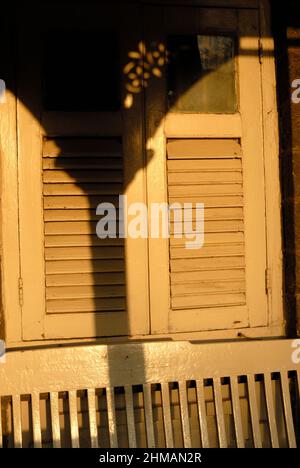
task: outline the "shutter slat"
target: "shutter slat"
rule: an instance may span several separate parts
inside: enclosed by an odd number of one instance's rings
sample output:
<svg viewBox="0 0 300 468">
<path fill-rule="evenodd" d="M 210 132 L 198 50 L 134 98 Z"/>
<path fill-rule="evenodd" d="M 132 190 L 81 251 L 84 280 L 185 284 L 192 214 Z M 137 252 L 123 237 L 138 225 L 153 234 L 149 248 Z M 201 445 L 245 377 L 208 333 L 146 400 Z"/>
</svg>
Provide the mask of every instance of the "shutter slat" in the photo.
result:
<svg viewBox="0 0 300 468">
<path fill-rule="evenodd" d="M 233 194 L 229 194 L 223 193 L 223 187 L 226 188 L 226 184 L 222 185 L 223 184 L 216 185 L 210 184 L 210 191 L 206 190 L 206 186 L 196 185 L 198 186 L 192 186 L 190 187 L 196 190 L 187 190 L 187 186 L 182 186 L 182 191 L 183 193 L 171 195 L 172 191 L 172 186 L 170 185 L 168 186 L 169 190 L 169 201 L 170 205 L 176 203 L 191 203 L 195 205 L 197 203 L 203 203 L 206 208 L 231 207 L 243 207 L 243 197 L 238 195 Z M 219 187 L 219 194 L 215 187 Z M 203 187 L 205 187 L 205 192 L 203 188 Z"/>
<path fill-rule="evenodd" d="M 75 286 L 92 285 L 116 285 L 114 284 L 125 285 L 125 277 L 124 273 L 109 272 L 105 273 L 73 273 L 61 275 L 59 274 L 47 275 L 46 280 L 46 285 L 49 287 Z"/>
<path fill-rule="evenodd" d="M 171 291 L 173 297 L 180 296 L 186 296 L 196 294 L 205 294 L 225 292 L 229 293 L 232 292 L 244 293 L 246 287 L 244 281 L 236 282 L 238 281 L 220 281 L 197 283 L 187 283 L 176 285 L 171 285 Z"/>
<path fill-rule="evenodd" d="M 46 274 L 52 274 L 75 273 L 91 273 L 114 272 L 124 272 L 124 260 L 112 259 L 114 260 L 97 260 L 93 261 L 89 260 L 76 260 L 54 261 L 48 261 L 46 264 Z"/>
<path fill-rule="evenodd" d="M 228 244 L 239 244 L 244 243 L 244 232 L 228 232 L 226 233 L 205 233 L 205 246 L 209 247 L 210 246 L 216 246 L 219 244 L 225 245 Z M 185 247 L 186 239 L 184 238 L 178 238 L 171 237 L 170 242 L 171 247 Z"/>
<path fill-rule="evenodd" d="M 100 216 L 96 214 L 96 210 L 69 210 L 63 209 L 65 210 L 44 210 L 44 221 L 98 221 L 102 218 L 104 218 L 104 216 Z M 115 213 L 114 211 L 110 216 L 105 216 L 106 219 L 115 220 L 115 219 L 123 221 L 124 217 L 123 218 L 117 209 Z"/>
<path fill-rule="evenodd" d="M 79 183 L 78 185 L 74 183 L 44 183 L 44 188 L 43 192 L 45 196 L 51 196 L 55 195 L 59 196 L 63 196 L 74 195 L 72 196 L 82 195 L 86 196 L 91 195 L 109 195 L 122 194 L 123 190 L 122 184 L 113 183 L 109 183 L 109 180 L 104 180 L 99 183 Z M 101 199 L 98 199 L 98 203 L 100 203 Z"/>
<path fill-rule="evenodd" d="M 173 272 L 171 280 L 171 284 L 175 285 L 186 284 L 194 284 L 206 282 L 212 282 L 215 280 L 216 282 L 223 281 L 239 281 L 244 280 L 244 269 L 233 269 L 229 270 L 227 269 L 221 270 L 215 270 L 193 271 L 189 272 L 187 271 L 180 272 Z"/>
<path fill-rule="evenodd" d="M 99 246 L 120 246 L 124 245 L 124 240 L 119 238 L 113 238 L 101 239 L 95 236 L 91 237 L 92 236 L 84 234 L 82 235 L 70 235 L 53 235 L 45 236 L 45 247 L 83 247 L 90 246 L 94 247 Z"/>
<path fill-rule="evenodd" d="M 96 214 L 95 210 L 81 210 L 63 209 L 57 210 L 44 210 L 44 221 L 81 221 L 92 220 L 97 221 L 95 220 L 101 219 Z"/>
<path fill-rule="evenodd" d="M 204 258 L 207 257 L 211 258 L 214 257 L 223 257 L 227 256 L 229 257 L 239 255 L 237 256 L 244 255 L 244 251 L 245 249 L 243 244 L 237 244 L 225 245 L 222 244 L 214 246 L 204 246 L 200 249 L 194 249 L 180 248 L 176 247 L 172 248 L 170 254 L 172 259 Z"/>
<path fill-rule="evenodd" d="M 99 196 L 86 196 L 81 190 L 78 197 L 78 193 L 74 194 L 77 196 L 44 196 L 44 209 L 96 209 L 96 208 L 100 202 Z M 112 203 L 117 209 L 119 200 L 118 195 L 101 195 L 101 202 Z"/>
<path fill-rule="evenodd" d="M 183 160 L 179 159 L 180 160 L 168 160 L 168 172 L 186 172 L 209 171 L 213 170 L 217 172 L 222 171 L 233 171 L 237 170 L 241 171 L 242 166 L 241 164 L 241 160 L 237 159 L 225 159 L 223 160 L 205 159 Z"/>
<path fill-rule="evenodd" d="M 218 220 L 227 219 L 233 219 L 238 220 L 236 219 L 243 220 L 243 208 L 227 207 L 221 208 L 207 208 L 205 211 L 205 221 L 220 219 Z M 183 210 L 172 210 L 170 214 L 170 222 L 176 222 L 178 218 L 179 221 L 184 220 L 184 215 Z M 194 208 L 191 210 L 186 209 L 185 212 L 190 216 L 193 221 L 197 219 L 196 214 L 196 209 Z"/>
<path fill-rule="evenodd" d="M 186 139 L 182 140 L 178 139 L 170 139 L 167 144 L 167 150 L 169 159 L 183 159 L 214 158 L 236 158 L 241 157 L 241 146 L 237 140 L 229 139 Z"/>
<path fill-rule="evenodd" d="M 209 295 L 189 296 L 173 297 L 172 302 L 172 307 L 174 310 L 179 309 L 184 309 L 202 307 L 215 307 L 235 305 L 241 305 L 245 304 L 245 294 L 239 294 L 235 293 L 229 294 L 220 294 L 217 293 Z"/>
<path fill-rule="evenodd" d="M 230 257 L 217 257 L 201 258 L 179 259 L 171 260 L 171 273 L 174 271 L 188 271 L 209 269 L 213 269 L 215 270 L 227 268 L 241 268 L 245 266 L 245 262 L 244 258 L 241 254 L 240 256 Z"/>
<path fill-rule="evenodd" d="M 63 235 L 68 234 L 66 235 L 75 234 L 89 234 L 92 236 L 96 237 L 96 222 L 80 222 L 72 221 L 68 222 L 45 222 L 45 235 L 55 235 L 59 234 Z"/>
<path fill-rule="evenodd" d="M 214 221 L 208 220 L 210 221 L 206 221 L 204 225 L 205 233 L 231 232 L 243 232 L 244 228 L 243 222 L 238 220 L 236 221 L 234 220 Z M 67 223 L 63 223 L 63 225 L 68 224 L 74 224 L 74 226 L 68 226 L 64 231 L 64 228 L 60 226 L 49 227 L 49 231 L 52 229 L 60 229 L 60 232 L 66 232 L 66 229 L 84 229 L 84 225 L 84 223 L 82 223 L 83 226 L 76 226 L 76 223 Z M 195 229 L 196 225 L 192 226 L 193 232 L 189 229 L 189 225 L 186 229 L 182 234 L 182 239 L 183 237 L 187 242 L 191 240 L 183 236 L 187 234 L 191 234 L 195 235 Z M 170 228 L 170 234 L 172 235 L 178 230 L 177 228 L 175 232 L 174 224 L 176 223 L 171 223 Z M 58 223 L 47 223 L 50 224 L 60 224 Z M 178 227 L 182 227 L 181 223 Z M 78 234 L 78 231 L 73 232 Z M 83 231 L 79 231 L 79 232 L 86 233 Z M 196 231 L 197 232 L 203 232 L 201 231 Z M 79 225 L 80 223 L 77 223 Z"/>
<path fill-rule="evenodd" d="M 45 260 L 84 260 L 89 259 L 93 260 L 102 259 L 124 259 L 124 248 L 116 246 L 108 246 L 104 247 L 68 247 L 46 248 L 45 251 Z"/>
<path fill-rule="evenodd" d="M 126 291 L 125 286 L 121 285 L 114 285 L 96 286 L 92 284 L 88 286 L 77 286 L 79 285 L 70 286 L 48 287 L 46 293 L 46 299 L 61 299 L 84 298 L 102 298 L 121 297 L 125 297 Z"/>
<path fill-rule="evenodd" d="M 102 157 L 121 157 L 122 151 L 121 143 L 117 139 L 79 138 L 56 138 L 54 139 L 48 139 L 44 142 L 43 151 L 43 156 L 55 158 L 58 157 L 68 157 L 72 158 L 77 156 L 101 158 Z"/>
<path fill-rule="evenodd" d="M 59 209 L 61 210 L 44 210 L 44 221 L 81 221 L 90 220 L 97 221 L 102 218 L 97 214 L 95 209 L 87 210 Z M 115 218 L 119 219 L 119 212 L 117 209 L 115 214 L 105 219 L 110 219 L 114 220 Z M 238 215 L 238 212 L 235 213 Z M 229 212 L 228 215 L 229 217 Z"/>
<path fill-rule="evenodd" d="M 183 185 L 169 185 L 168 190 L 170 199 L 172 200 L 177 197 L 180 198 L 202 197 L 206 197 L 207 199 L 205 204 L 207 205 L 210 199 L 216 199 L 219 203 L 232 204 L 242 203 L 242 198 L 243 192 L 241 183 L 230 184 L 224 183 L 222 184 L 209 184 L 211 185 L 203 184 L 199 185 L 195 184 Z"/>
<path fill-rule="evenodd" d="M 185 172 L 177 173 L 169 172 L 168 177 L 168 181 L 169 185 L 185 185 L 187 189 L 187 195 L 189 195 L 188 189 L 188 185 L 202 184 L 213 184 L 226 183 L 228 184 L 241 183 L 242 179 L 242 175 L 240 171 L 232 172 L 228 172 L 216 171 L 214 172 Z"/>
<path fill-rule="evenodd" d="M 111 171 L 113 170 L 82 169 L 80 170 L 71 169 L 67 170 L 43 170 L 43 180 L 45 184 L 55 183 L 54 184 L 62 183 L 66 184 L 71 183 L 75 183 L 80 185 L 83 183 L 115 183 L 122 182 L 122 171 L 117 170 Z"/>
<path fill-rule="evenodd" d="M 69 157 L 70 158 L 63 157 L 51 158 L 43 157 L 43 169 L 48 170 L 56 170 L 60 169 L 64 170 L 71 169 L 122 169 L 123 164 L 121 158 L 93 158 L 83 157 L 81 158 L 77 157 L 73 158 Z"/>
<path fill-rule="evenodd" d="M 88 222 L 76 222 L 71 221 L 69 222 L 45 222 L 45 235 L 85 235 L 89 234 L 92 240 L 97 239 L 96 232 L 96 224 L 98 223 L 92 221 Z M 117 222 L 116 227 L 116 234 L 119 229 L 119 225 Z M 111 239 L 107 238 L 107 242 L 109 243 Z"/>
<path fill-rule="evenodd" d="M 89 312 L 116 311 L 120 311 L 125 310 L 126 306 L 126 302 L 125 298 L 94 298 L 79 299 L 73 298 L 69 299 L 47 300 L 47 314 L 56 313 Z"/>
</svg>

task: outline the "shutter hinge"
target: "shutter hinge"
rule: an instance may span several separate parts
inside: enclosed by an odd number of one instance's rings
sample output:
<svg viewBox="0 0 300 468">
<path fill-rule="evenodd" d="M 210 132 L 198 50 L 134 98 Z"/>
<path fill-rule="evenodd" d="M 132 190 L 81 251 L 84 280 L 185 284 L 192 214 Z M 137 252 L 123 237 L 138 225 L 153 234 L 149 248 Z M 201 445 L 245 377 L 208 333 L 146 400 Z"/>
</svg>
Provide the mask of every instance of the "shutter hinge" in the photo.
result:
<svg viewBox="0 0 300 468">
<path fill-rule="evenodd" d="M 268 294 L 271 290 L 271 279 L 270 270 L 271 269 L 267 268 L 265 270 L 265 286 L 266 294 Z"/>
<path fill-rule="evenodd" d="M 258 51 L 259 59 L 259 63 L 262 64 L 264 55 L 263 46 L 261 39 L 259 39 L 258 44 Z"/>
<path fill-rule="evenodd" d="M 23 279 L 21 278 L 20 277 L 18 282 L 19 296 L 19 302 L 20 306 L 23 306 Z"/>
</svg>

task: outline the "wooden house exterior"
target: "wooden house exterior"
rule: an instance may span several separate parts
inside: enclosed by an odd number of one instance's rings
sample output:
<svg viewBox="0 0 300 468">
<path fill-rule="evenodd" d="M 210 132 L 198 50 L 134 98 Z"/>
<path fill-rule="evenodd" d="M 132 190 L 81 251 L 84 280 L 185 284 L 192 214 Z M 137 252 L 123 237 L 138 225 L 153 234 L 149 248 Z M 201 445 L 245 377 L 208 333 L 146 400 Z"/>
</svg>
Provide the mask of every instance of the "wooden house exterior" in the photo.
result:
<svg viewBox="0 0 300 468">
<path fill-rule="evenodd" d="M 300 15 L 295 2 L 286 2 L 284 14 L 269 0 L 156 0 L 113 2 L 45 2 L 32 6 L 8 6 L 4 11 L 5 27 L 0 33 L 4 47 L 1 72 L 6 85 L 5 100 L 0 105 L 1 195 L 1 291 L 0 336 L 6 344 L 5 362 L 0 365 L 0 442 L 3 446 L 202 447 L 296 446 L 298 437 L 300 360 L 294 359 L 299 345 L 298 272 L 298 143 L 300 106 L 291 101 L 292 83 L 297 77 L 300 30 Z M 103 203 L 115 205 L 118 230 L 125 217 L 128 227 L 141 203 L 147 208 L 147 235 L 98 238 L 99 204 Z M 185 239 L 177 237 L 178 213 L 188 203 L 193 227 L 196 203 L 204 205 L 203 247 L 187 249 Z M 175 206 L 170 215 L 170 236 L 149 235 L 155 220 L 151 210 L 156 204 Z M 128 216 L 119 196 L 125 196 Z"/>
</svg>

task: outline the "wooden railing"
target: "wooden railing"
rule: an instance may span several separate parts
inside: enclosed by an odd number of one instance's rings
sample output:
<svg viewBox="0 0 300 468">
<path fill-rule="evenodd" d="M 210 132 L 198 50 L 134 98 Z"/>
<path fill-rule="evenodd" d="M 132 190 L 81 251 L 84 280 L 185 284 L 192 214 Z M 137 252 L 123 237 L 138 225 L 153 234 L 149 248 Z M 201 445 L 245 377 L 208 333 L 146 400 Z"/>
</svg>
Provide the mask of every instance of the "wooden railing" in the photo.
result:
<svg viewBox="0 0 300 468">
<path fill-rule="evenodd" d="M 226 343 L 155 342 L 139 344 L 74 346 L 20 351 L 7 351 L 5 364 L 0 364 L 0 403 L 2 407 L 0 422 L 0 445 L 11 447 L 33 446 L 38 447 L 82 446 L 101 447 L 136 446 L 149 447 L 244 447 L 281 446 L 296 447 L 300 374 L 300 364 L 293 363 L 292 354 L 295 350 L 290 340 L 269 340 Z"/>
</svg>

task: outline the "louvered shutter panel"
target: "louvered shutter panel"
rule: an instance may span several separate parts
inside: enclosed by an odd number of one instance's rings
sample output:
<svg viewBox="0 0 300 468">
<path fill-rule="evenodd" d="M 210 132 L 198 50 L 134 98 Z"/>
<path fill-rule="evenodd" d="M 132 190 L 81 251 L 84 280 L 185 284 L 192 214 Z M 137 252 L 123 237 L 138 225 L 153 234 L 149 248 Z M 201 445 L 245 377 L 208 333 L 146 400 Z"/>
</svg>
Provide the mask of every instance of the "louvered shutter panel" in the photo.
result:
<svg viewBox="0 0 300 468">
<path fill-rule="evenodd" d="M 196 203 L 204 203 L 205 211 L 204 236 L 204 247 L 196 249 L 189 249 L 185 247 L 186 238 L 179 239 L 174 237 L 174 218 L 171 218 L 170 261 L 171 309 L 185 309 L 244 305 L 246 301 L 245 294 L 245 271 L 243 193 L 242 154 L 240 145 L 237 140 L 225 139 L 170 139 L 167 145 L 167 156 L 168 190 L 169 204 L 178 203 L 192 203 L 195 210 Z M 196 216 L 193 212 L 193 222 Z"/>
<path fill-rule="evenodd" d="M 124 241 L 120 239 L 99 239 L 96 235 L 96 225 L 97 221 L 96 208 L 100 202 L 110 202 L 117 206 L 118 196 L 123 191 L 123 167 L 121 142 L 116 139 L 69 139 L 58 138 L 45 140 L 43 147 L 43 187 L 44 209 L 46 308 L 46 314 L 66 314 L 76 312 L 92 312 L 125 311 Z"/>
</svg>

